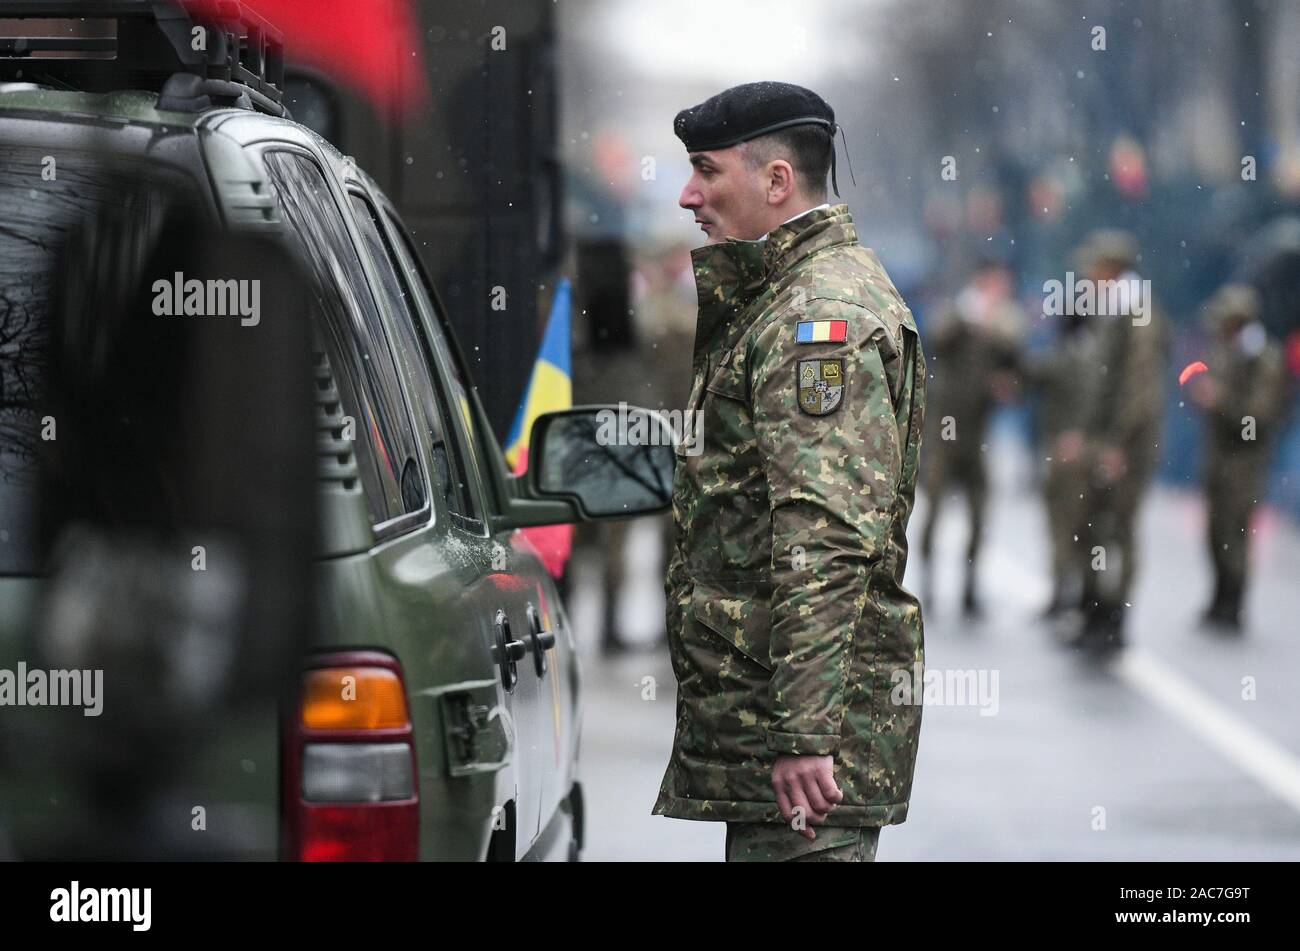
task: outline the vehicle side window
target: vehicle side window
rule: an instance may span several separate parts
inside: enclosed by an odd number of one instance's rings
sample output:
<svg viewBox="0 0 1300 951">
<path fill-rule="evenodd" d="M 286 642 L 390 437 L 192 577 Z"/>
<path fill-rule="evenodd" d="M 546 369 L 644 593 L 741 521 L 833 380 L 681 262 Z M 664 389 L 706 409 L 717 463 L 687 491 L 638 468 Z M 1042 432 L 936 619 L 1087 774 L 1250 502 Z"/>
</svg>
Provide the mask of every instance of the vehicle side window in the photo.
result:
<svg viewBox="0 0 1300 951">
<path fill-rule="evenodd" d="M 380 278 L 380 292 L 389 303 L 396 332 L 396 348 L 399 358 L 418 392 L 415 399 L 418 419 L 423 421 L 430 435 L 437 488 L 447 501 L 449 512 L 463 519 L 478 520 L 478 515 L 472 490 L 467 480 L 463 455 L 453 435 L 449 446 L 446 427 L 447 407 L 441 392 L 434 382 L 436 363 L 422 331 L 408 284 L 400 274 L 401 266 L 386 238 L 381 233 L 377 212 L 364 196 L 351 192 L 350 199 L 358 225 Z"/>
<path fill-rule="evenodd" d="M 439 321 L 435 319 L 431 321 L 432 345 L 443 357 L 443 364 L 448 368 L 450 385 L 470 441 L 469 450 L 473 464 L 480 473 L 484 471 L 479 456 L 479 439 L 469 398 L 469 389 L 461 369 L 454 357 Z M 423 294 L 431 313 L 436 313 L 436 308 L 426 275 L 418 262 L 418 255 L 401 223 L 386 211 L 386 216 L 393 232 L 400 237 L 399 245 L 395 249 L 407 287 L 414 293 Z"/>
<path fill-rule="evenodd" d="M 271 151 L 265 155 L 266 166 L 275 185 L 291 239 L 298 245 L 316 281 L 325 332 L 331 335 L 342 364 L 333 368 L 336 375 L 350 378 L 342 388 L 353 392 L 358 456 L 372 523 L 378 525 L 420 510 L 427 505 L 414 434 L 378 308 L 370 292 L 362 263 L 345 227 L 341 211 L 331 195 L 322 171 L 310 157 L 290 151 Z"/>
</svg>

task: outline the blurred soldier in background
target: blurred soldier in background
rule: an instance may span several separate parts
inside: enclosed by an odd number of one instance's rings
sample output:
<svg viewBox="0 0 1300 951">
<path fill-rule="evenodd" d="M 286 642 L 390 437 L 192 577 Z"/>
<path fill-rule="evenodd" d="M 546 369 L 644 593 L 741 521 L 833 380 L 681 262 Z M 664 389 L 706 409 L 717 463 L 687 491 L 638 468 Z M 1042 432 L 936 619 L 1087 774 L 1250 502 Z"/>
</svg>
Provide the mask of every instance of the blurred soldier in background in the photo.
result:
<svg viewBox="0 0 1300 951">
<path fill-rule="evenodd" d="M 1284 404 L 1285 366 L 1280 348 L 1269 339 L 1259 317 L 1259 296 L 1251 286 L 1233 283 L 1222 287 L 1206 305 L 1204 319 L 1213 340 L 1205 362 L 1209 370 L 1192 379 L 1188 395 L 1205 413 L 1204 473 L 1207 501 L 1208 540 L 1215 571 L 1215 593 L 1204 620 L 1236 630 L 1240 628 L 1240 612 L 1248 570 L 1249 526 L 1252 509 L 1267 492 L 1267 478 L 1275 433 Z"/>
<path fill-rule="evenodd" d="M 688 405 L 692 379 L 692 365 L 695 334 L 696 300 L 694 268 L 689 245 L 678 242 L 656 252 L 638 267 L 633 280 L 634 311 L 641 357 L 637 378 L 640 385 L 635 403 L 646 408 L 673 411 L 669 419 L 679 419 Z M 673 543 L 673 515 L 669 512 L 656 517 L 660 531 L 659 561 L 656 565 L 633 564 L 633 571 L 653 571 L 657 584 L 666 574 Z M 666 629 L 662 629 L 656 641 L 666 638 Z M 679 438 L 690 439 L 691 433 L 681 432 Z"/>
<path fill-rule="evenodd" d="M 644 383 L 644 393 L 639 396 L 639 405 L 653 409 L 685 410 L 692 380 L 692 361 L 695 330 L 696 296 L 693 265 L 688 246 L 680 243 L 668 246 L 643 262 L 633 277 L 634 310 L 643 359 L 638 376 Z M 664 520 L 671 522 L 670 514 Z"/>
<path fill-rule="evenodd" d="M 1039 396 L 1038 431 L 1046 464 L 1042 484 L 1051 542 L 1053 593 L 1044 616 L 1053 617 L 1080 601 L 1083 579 L 1090 566 L 1080 539 L 1086 515 L 1084 506 L 1088 475 L 1085 432 L 1096 396 L 1098 339 L 1096 324 L 1083 314 L 1070 313 L 1060 317 L 1055 344 L 1049 352 L 1026 366 L 1026 375 Z"/>
<path fill-rule="evenodd" d="M 630 267 L 625 243 L 617 237 L 581 242 L 577 250 L 577 279 L 575 283 L 575 301 L 573 369 L 573 397 L 575 405 L 625 402 L 639 406 L 646 390 L 639 383 L 643 361 L 632 317 L 629 282 Z M 579 524 L 575 533 L 574 550 L 594 553 L 600 566 L 603 601 L 601 652 L 611 656 L 627 646 L 619 628 L 619 595 L 623 585 L 625 546 L 629 523 L 625 521 L 597 521 Z"/>
<path fill-rule="evenodd" d="M 684 410 L 689 395 L 696 305 L 693 267 L 688 246 L 678 243 L 630 264 L 622 243 L 586 243 L 579 254 L 579 305 L 575 324 L 587 329 L 575 333 L 574 376 L 574 405 L 621 402 L 653 409 Z M 603 595 L 601 646 L 606 655 L 618 654 L 629 646 L 620 621 L 620 597 L 629 571 L 648 570 L 660 579 L 666 570 L 672 542 L 671 514 L 658 517 L 663 530 L 659 560 L 655 565 L 629 564 L 627 541 L 633 525 L 623 520 L 580 524 L 576 543 L 599 562 Z"/>
<path fill-rule="evenodd" d="M 1111 649 L 1122 646 L 1124 619 L 1136 567 L 1136 521 L 1139 505 L 1158 461 L 1164 401 L 1164 380 L 1168 359 L 1167 323 L 1135 269 L 1138 255 L 1137 241 L 1126 231 L 1106 230 L 1090 234 L 1079 257 L 1094 290 L 1087 318 L 1096 322 L 1099 339 L 1096 397 L 1092 402 L 1088 429 L 1089 475 L 1086 493 L 1083 556 L 1090 561 L 1084 575 L 1084 625 L 1078 642 L 1081 647 Z"/>
<path fill-rule="evenodd" d="M 968 615 L 977 615 L 976 572 L 987 494 L 987 477 L 984 457 L 988 424 L 996 402 L 1006 402 L 1017 392 L 1020 349 L 1027 321 L 1013 294 L 1013 278 L 1007 266 L 997 259 L 983 260 L 941 318 L 928 342 L 934 368 L 932 384 L 933 409 L 927 414 L 926 452 L 922 485 L 930 505 L 922 533 L 922 554 L 926 567 L 926 600 L 933 600 L 933 535 L 945 493 L 955 489 L 965 495 L 971 519 L 962 610 Z"/>
</svg>

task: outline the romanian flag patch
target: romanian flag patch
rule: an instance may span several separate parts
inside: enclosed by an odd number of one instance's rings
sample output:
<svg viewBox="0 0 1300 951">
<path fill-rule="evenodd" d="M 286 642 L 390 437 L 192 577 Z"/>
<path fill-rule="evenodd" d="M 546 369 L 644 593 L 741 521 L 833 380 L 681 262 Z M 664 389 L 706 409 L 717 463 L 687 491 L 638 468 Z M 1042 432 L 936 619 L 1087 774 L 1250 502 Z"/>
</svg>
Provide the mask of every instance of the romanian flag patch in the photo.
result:
<svg viewBox="0 0 1300 951">
<path fill-rule="evenodd" d="M 847 334 L 847 320 L 814 320 L 812 321 L 799 321 L 796 326 L 796 344 L 831 342 L 845 342 Z"/>
</svg>

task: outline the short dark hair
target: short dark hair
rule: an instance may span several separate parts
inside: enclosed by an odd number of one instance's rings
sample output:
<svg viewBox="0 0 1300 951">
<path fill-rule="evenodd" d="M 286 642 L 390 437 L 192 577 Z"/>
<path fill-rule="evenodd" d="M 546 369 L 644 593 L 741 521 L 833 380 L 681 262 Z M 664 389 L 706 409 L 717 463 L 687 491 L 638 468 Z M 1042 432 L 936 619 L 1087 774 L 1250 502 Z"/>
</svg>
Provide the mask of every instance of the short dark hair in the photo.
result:
<svg viewBox="0 0 1300 951">
<path fill-rule="evenodd" d="M 826 183 L 832 159 L 833 138 L 825 127 L 814 124 L 803 124 L 786 128 L 749 140 L 745 144 L 745 162 L 752 169 L 778 158 L 789 161 L 796 174 L 801 190 L 810 198 L 826 199 Z"/>
</svg>

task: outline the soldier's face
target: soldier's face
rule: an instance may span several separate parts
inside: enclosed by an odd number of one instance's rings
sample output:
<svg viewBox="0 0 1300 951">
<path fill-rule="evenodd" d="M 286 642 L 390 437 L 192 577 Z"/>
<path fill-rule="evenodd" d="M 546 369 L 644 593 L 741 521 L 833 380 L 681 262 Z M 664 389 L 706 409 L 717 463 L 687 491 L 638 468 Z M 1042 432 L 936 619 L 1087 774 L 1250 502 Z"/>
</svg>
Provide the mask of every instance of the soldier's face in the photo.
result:
<svg viewBox="0 0 1300 951">
<path fill-rule="evenodd" d="M 980 291 L 989 298 L 998 301 L 1005 301 L 1012 296 L 1014 289 L 1010 272 L 1001 268 L 987 268 L 978 274 L 975 282 Z"/>
<path fill-rule="evenodd" d="M 693 212 L 697 223 L 708 237 L 707 245 L 722 242 L 729 236 L 754 241 L 768 231 L 766 224 L 768 210 L 763 171 L 748 168 L 738 145 L 727 149 L 690 153 L 693 171 L 679 198 L 679 206 Z"/>
<path fill-rule="evenodd" d="M 1110 261 L 1100 261 L 1093 264 L 1088 276 L 1093 282 L 1115 280 L 1121 277 L 1125 270 L 1122 266 Z"/>
</svg>

